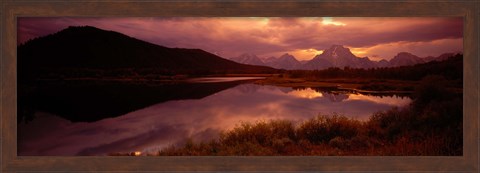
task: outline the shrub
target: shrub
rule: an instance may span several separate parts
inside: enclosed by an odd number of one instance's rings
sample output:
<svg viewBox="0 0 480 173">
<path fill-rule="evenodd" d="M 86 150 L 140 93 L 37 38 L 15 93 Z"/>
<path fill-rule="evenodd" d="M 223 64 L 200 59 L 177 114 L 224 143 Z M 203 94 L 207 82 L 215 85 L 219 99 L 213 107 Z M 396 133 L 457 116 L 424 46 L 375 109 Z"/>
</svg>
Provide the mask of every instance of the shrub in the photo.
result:
<svg viewBox="0 0 480 173">
<path fill-rule="evenodd" d="M 307 121 L 301 124 L 297 132 L 298 137 L 300 138 L 309 140 L 310 142 L 318 144 L 318 143 L 327 142 L 336 137 L 341 137 L 347 139 L 354 137 L 359 131 L 361 123 L 357 120 L 351 119 L 344 116 L 340 116 L 336 114 L 330 117 L 321 115 Z"/>
<path fill-rule="evenodd" d="M 230 145 L 235 145 L 241 143 L 248 142 L 258 144 L 264 146 L 272 146 L 273 142 L 272 141 L 286 138 L 287 139 L 295 140 L 295 133 L 293 124 L 289 121 L 283 120 L 274 120 L 267 122 L 263 121 L 259 121 L 254 124 L 244 122 L 237 126 L 233 130 L 226 132 L 222 133 L 220 139 L 221 143 L 224 143 Z"/>
<path fill-rule="evenodd" d="M 231 130 L 221 133 L 219 139 L 206 143 L 196 143 L 189 139 L 182 148 L 173 146 L 161 150 L 158 155 L 256 155 L 260 156 L 269 155 L 405 155 L 461 155 L 463 151 L 462 98 L 452 97 L 451 93 L 441 93 L 445 96 L 434 96 L 424 93 L 419 93 L 411 105 L 401 108 L 393 108 L 387 111 L 374 113 L 368 120 L 364 122 L 335 114 L 331 115 L 320 115 L 296 125 L 287 120 L 258 121 L 254 123 L 241 123 Z M 429 83 L 419 87 L 416 92 L 429 92 Z M 440 89 L 433 92 L 443 91 Z"/>
<path fill-rule="evenodd" d="M 452 98 L 454 96 L 452 92 L 447 89 L 446 86 L 448 82 L 443 76 L 430 75 L 425 77 L 421 80 L 419 85 L 415 87 L 414 93 L 413 98 L 414 96 L 413 106 L 416 111 L 420 111 L 432 101 L 448 100 Z"/>
</svg>

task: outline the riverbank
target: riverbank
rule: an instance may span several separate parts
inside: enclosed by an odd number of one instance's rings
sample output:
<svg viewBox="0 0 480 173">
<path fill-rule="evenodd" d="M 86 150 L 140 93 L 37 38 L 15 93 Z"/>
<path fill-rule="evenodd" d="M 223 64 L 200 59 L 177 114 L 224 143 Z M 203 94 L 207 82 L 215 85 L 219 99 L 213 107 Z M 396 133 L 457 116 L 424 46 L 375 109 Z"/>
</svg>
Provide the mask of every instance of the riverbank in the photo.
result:
<svg viewBox="0 0 480 173">
<path fill-rule="evenodd" d="M 330 78 L 318 79 L 294 78 L 286 77 L 279 75 L 273 75 L 275 76 L 268 77 L 263 80 L 259 80 L 255 82 L 256 84 L 265 85 L 281 86 L 285 87 L 300 88 L 310 87 L 308 88 L 322 88 L 332 90 L 345 90 L 352 91 L 364 94 L 410 94 L 414 93 L 415 87 L 419 85 L 421 81 L 403 80 L 381 79 L 355 78 Z M 457 93 L 462 93 L 463 89 L 461 86 L 449 85 L 449 82 L 445 83 L 442 83 L 446 88 L 452 92 Z"/>
<path fill-rule="evenodd" d="M 305 156 L 309 155 L 316 156 L 458 156 L 463 154 L 463 130 L 462 97 L 442 85 L 446 81 L 438 77 L 427 77 L 416 86 L 412 94 L 414 98 L 413 102 L 405 107 L 395 108 L 375 113 L 365 120 L 361 120 L 336 114 L 322 114 L 310 119 L 297 123 L 290 119 L 270 120 L 259 121 L 252 123 L 240 123 L 234 128 L 223 131 L 213 140 L 205 142 L 188 140 L 183 144 L 164 148 L 152 155 L 161 156 L 267 156 Z M 111 155 L 122 155 L 117 153 Z"/>
<path fill-rule="evenodd" d="M 333 78 L 329 78 L 313 80 L 310 80 L 302 78 L 293 78 L 277 76 L 269 77 L 263 80 L 256 81 L 255 84 L 266 85 L 271 85 L 287 87 L 301 87 L 320 88 L 324 88 L 340 90 L 346 90 L 355 91 L 361 93 L 401 93 L 408 94 L 413 93 L 415 86 L 420 83 L 417 81 L 387 80 L 381 79 L 355 79 Z"/>
<path fill-rule="evenodd" d="M 239 123 L 235 128 L 222 132 L 217 139 L 207 142 L 198 142 L 188 139 L 183 146 L 172 146 L 161 150 L 155 155 L 162 156 L 201 156 L 205 155 L 214 156 L 317 156 L 457 156 L 462 155 L 463 138 L 462 127 L 462 98 L 450 93 L 442 87 L 436 86 L 434 81 L 425 81 L 415 90 L 416 100 L 411 104 L 402 108 L 393 108 L 389 110 L 372 114 L 366 122 L 336 114 L 330 115 L 321 115 L 297 124 L 289 120 L 279 120 L 261 121 L 253 123 Z"/>
</svg>

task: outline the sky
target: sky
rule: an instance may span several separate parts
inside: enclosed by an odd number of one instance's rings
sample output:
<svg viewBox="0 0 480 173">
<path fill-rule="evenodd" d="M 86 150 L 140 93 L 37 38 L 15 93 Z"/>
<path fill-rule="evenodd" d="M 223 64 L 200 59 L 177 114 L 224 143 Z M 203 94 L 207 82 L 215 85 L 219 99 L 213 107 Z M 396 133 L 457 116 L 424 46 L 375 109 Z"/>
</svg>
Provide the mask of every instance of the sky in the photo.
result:
<svg viewBox="0 0 480 173">
<path fill-rule="evenodd" d="M 293 55 L 299 60 L 308 60 L 321 53 L 332 45 L 343 45 L 351 50 L 358 57 L 368 57 L 372 60 L 391 59 L 399 52 L 409 52 L 421 57 L 432 56 L 438 56 L 443 53 L 463 51 L 463 17 L 391 17 L 387 18 L 371 17 L 315 17 L 301 18 L 289 17 L 285 18 L 273 17 L 185 17 L 178 18 L 154 17 L 123 18 L 103 17 L 93 17 L 89 18 L 81 17 L 30 17 L 26 18 L 18 18 L 17 35 L 18 45 L 30 39 L 54 33 L 71 26 L 93 26 L 101 29 L 115 31 L 152 43 L 173 48 L 199 48 L 225 58 L 235 57 L 245 53 L 252 53 L 262 58 L 273 57 L 278 57 L 286 53 Z"/>
</svg>

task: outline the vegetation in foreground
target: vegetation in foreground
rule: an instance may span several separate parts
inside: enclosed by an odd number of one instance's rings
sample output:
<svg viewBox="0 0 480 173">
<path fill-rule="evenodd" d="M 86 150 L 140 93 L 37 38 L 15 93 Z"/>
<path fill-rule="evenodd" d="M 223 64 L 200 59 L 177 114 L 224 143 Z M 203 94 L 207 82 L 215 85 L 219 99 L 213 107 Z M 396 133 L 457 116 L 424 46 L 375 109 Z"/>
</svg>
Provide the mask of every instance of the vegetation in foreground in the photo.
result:
<svg viewBox="0 0 480 173">
<path fill-rule="evenodd" d="M 262 121 L 254 123 L 241 123 L 231 130 L 221 133 L 218 139 L 207 142 L 195 142 L 189 139 L 182 147 L 171 146 L 158 152 L 159 156 L 172 155 L 216 155 L 220 156 L 231 155 L 254 155 L 258 156 L 279 155 L 315 155 L 319 156 L 338 155 L 399 155 L 403 156 L 412 155 L 443 155 L 447 156 L 462 155 L 463 138 L 462 129 L 462 98 L 444 86 L 446 79 L 440 76 L 428 76 L 422 80 L 420 85 L 415 88 L 414 101 L 408 106 L 401 108 L 394 108 L 388 111 L 375 113 L 366 122 L 337 115 L 321 115 L 299 124 L 295 124 L 287 120 L 280 120 Z"/>
</svg>

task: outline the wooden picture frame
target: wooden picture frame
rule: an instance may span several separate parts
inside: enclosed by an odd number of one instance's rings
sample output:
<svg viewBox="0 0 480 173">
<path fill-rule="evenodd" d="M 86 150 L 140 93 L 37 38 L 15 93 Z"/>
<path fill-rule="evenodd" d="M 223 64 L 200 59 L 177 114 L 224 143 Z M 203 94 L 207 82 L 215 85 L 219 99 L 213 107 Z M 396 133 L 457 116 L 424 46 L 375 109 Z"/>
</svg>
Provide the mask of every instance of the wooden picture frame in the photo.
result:
<svg viewBox="0 0 480 173">
<path fill-rule="evenodd" d="M 479 115 L 479 29 L 480 1 L 458 1 L 450 0 L 438 2 L 432 1 L 374 1 L 370 2 L 348 1 L 338 2 L 294 1 L 245 1 L 130 1 L 83 1 L 79 0 L 67 1 L 15 1 L 5 0 L 0 3 L 1 27 L 0 43 L 1 137 L 1 172 L 81 172 L 122 171 L 133 172 L 150 171 L 154 172 L 167 171 L 187 172 L 192 171 L 216 172 L 221 171 L 300 171 L 353 171 L 378 172 L 401 171 L 436 172 L 479 172 L 479 133 L 478 129 Z M 265 156 L 261 157 L 233 156 L 177 156 L 155 157 L 128 157 L 72 156 L 68 157 L 34 156 L 17 156 L 16 130 L 17 90 L 16 75 L 17 17 L 62 17 L 150 17 L 155 16 L 174 17 L 192 17 L 196 16 L 207 17 L 223 16 L 228 17 L 252 16 L 279 17 L 308 17 L 319 16 L 348 17 L 352 16 L 361 17 L 428 17 L 455 16 L 464 18 L 464 125 L 463 129 L 464 141 L 463 156 L 302 156 Z"/>
</svg>

